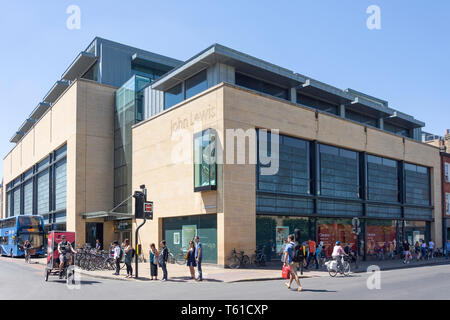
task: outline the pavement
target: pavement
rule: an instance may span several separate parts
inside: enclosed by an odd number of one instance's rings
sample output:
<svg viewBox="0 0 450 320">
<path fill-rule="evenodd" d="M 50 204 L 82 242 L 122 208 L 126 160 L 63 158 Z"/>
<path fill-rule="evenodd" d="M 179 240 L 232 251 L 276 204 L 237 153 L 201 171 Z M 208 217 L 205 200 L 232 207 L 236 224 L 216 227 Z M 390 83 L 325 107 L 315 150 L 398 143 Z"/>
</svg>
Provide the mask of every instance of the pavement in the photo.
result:
<svg viewBox="0 0 450 320">
<path fill-rule="evenodd" d="M 278 280 L 282 279 L 281 272 L 281 262 L 269 262 L 263 267 L 250 266 L 244 269 L 230 269 L 211 264 L 202 264 L 203 276 L 204 282 L 220 282 L 229 283 L 255 281 L 261 281 Z M 357 266 L 351 263 L 351 269 L 352 273 L 368 272 L 369 266 L 372 271 L 376 266 L 381 270 L 390 270 L 435 265 L 450 264 L 450 260 L 443 258 L 433 258 L 435 259 L 415 261 L 408 264 L 403 264 L 401 259 L 366 261 L 358 262 Z M 104 279 L 128 281 L 150 281 L 150 263 L 139 263 L 139 278 L 125 278 L 126 272 L 124 267 L 119 276 L 113 275 L 114 271 L 109 270 L 99 271 L 92 271 L 80 270 L 81 274 L 87 276 L 100 279 Z M 189 269 L 186 265 L 168 264 L 168 273 L 169 279 L 186 281 L 191 279 Z M 325 266 L 317 270 L 315 267 L 304 270 L 303 275 L 299 275 L 301 279 L 329 276 Z M 32 259 L 39 264 L 46 265 L 46 258 Z M 158 268 L 158 275 L 160 280 L 162 273 L 162 269 Z M 133 262 L 133 273 L 136 265 Z"/>
<path fill-rule="evenodd" d="M 0 300 L 18 300 L 23 301 L 39 299 L 64 301 L 69 300 L 98 300 L 117 301 L 117 299 L 134 301 L 139 300 L 179 300 L 181 304 L 173 305 L 173 311 L 178 314 L 180 305 L 194 304 L 198 306 L 204 305 L 203 300 L 222 300 L 222 306 L 232 301 L 253 300 L 281 300 L 285 301 L 306 300 L 322 301 L 327 300 L 396 300 L 400 299 L 411 300 L 448 300 L 450 289 L 450 265 L 423 265 L 417 264 L 412 267 L 383 271 L 376 273 L 354 273 L 347 277 L 339 275 L 334 278 L 327 276 L 305 278 L 301 280 L 302 292 L 298 292 L 295 283 L 290 290 L 284 286 L 285 280 L 275 280 L 227 283 L 215 281 L 213 276 L 210 281 L 197 282 L 190 280 L 168 278 L 168 282 L 154 281 L 118 281 L 114 279 L 101 279 L 85 275 L 80 278 L 77 286 L 67 286 L 65 280 L 59 280 L 57 276 L 50 277 L 48 282 L 44 281 L 44 266 L 36 263 L 26 264 L 23 259 L 15 259 L 0 257 Z M 380 284 L 377 288 L 370 287 L 370 283 L 375 285 Z M 378 277 L 379 281 L 374 281 L 374 277 Z"/>
</svg>

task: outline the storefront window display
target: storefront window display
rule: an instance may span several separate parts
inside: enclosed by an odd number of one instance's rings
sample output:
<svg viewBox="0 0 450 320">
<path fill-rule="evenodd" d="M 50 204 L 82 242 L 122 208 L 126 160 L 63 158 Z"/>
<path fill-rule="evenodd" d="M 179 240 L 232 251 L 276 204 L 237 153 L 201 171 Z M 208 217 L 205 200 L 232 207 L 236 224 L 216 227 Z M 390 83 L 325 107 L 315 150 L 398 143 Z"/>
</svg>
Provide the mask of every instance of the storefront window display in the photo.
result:
<svg viewBox="0 0 450 320">
<path fill-rule="evenodd" d="M 397 224 L 398 224 L 396 220 L 366 220 L 366 257 L 369 258 L 380 259 L 388 257 L 394 257 L 398 245 L 397 232 L 398 231 Z"/>
<path fill-rule="evenodd" d="M 334 245 L 339 240 L 344 248 L 348 244 L 351 250 L 356 251 L 357 245 L 357 236 L 352 233 L 352 223 L 351 219 L 342 219 L 326 218 L 322 218 L 317 220 L 318 236 L 318 242 L 321 243 L 322 242 L 325 247 L 326 252 L 327 256 L 331 256 Z"/>
<path fill-rule="evenodd" d="M 421 243 L 421 241 L 429 241 L 429 223 L 428 223 L 424 221 L 405 221 L 405 228 L 404 226 L 405 234 L 405 239 L 412 245 L 413 245 L 417 242 Z"/>
</svg>

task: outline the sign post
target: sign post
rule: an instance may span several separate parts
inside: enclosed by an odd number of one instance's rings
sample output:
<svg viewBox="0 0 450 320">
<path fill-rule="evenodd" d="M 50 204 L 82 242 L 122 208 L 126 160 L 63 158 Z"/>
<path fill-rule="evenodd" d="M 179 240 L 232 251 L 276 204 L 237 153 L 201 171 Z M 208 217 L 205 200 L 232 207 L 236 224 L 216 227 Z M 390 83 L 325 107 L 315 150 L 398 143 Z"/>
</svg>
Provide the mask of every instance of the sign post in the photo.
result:
<svg viewBox="0 0 450 320">
<path fill-rule="evenodd" d="M 135 267 L 135 278 L 137 279 L 139 278 L 138 273 L 138 266 L 139 258 L 138 260 L 139 248 L 138 242 L 139 236 L 139 231 L 142 226 L 146 223 L 146 216 L 144 212 L 146 200 L 147 190 L 143 184 L 141 187 L 141 191 L 136 191 L 133 196 L 135 199 L 135 219 L 144 219 L 143 223 L 139 225 L 136 229 L 135 235 L 136 243 Z"/>
</svg>

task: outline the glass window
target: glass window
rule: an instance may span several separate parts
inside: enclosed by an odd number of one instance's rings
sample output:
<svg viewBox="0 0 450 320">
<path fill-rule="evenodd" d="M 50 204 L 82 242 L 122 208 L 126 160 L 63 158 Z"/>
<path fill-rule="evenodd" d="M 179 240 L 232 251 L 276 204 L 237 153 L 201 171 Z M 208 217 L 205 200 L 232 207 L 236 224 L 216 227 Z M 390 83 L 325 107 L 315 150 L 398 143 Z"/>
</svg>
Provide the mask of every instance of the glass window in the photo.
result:
<svg viewBox="0 0 450 320">
<path fill-rule="evenodd" d="M 319 145 L 320 154 L 319 158 L 320 170 L 320 194 L 324 196 L 328 196 L 344 198 L 359 198 L 360 185 L 359 184 L 359 154 L 356 152 L 324 145 Z"/>
<path fill-rule="evenodd" d="M 164 109 L 168 109 L 173 106 L 183 101 L 183 94 L 182 85 L 181 83 L 164 92 Z"/>
<path fill-rule="evenodd" d="M 258 162 L 258 180 L 257 187 L 258 191 L 265 191 L 277 193 L 302 194 L 310 194 L 310 180 L 309 157 L 309 143 L 303 140 L 283 135 L 279 135 L 279 167 L 278 172 L 274 175 L 265 175 L 261 174 L 262 168 L 271 166 L 271 164 L 264 165 Z M 268 149 L 266 153 L 263 149 L 261 154 L 269 154 L 271 143 L 271 134 L 267 133 L 267 145 Z M 260 154 L 260 143 L 259 139 L 260 134 L 258 134 L 258 154 Z"/>
<path fill-rule="evenodd" d="M 317 99 L 311 97 L 303 94 L 297 93 L 297 103 L 306 106 L 326 112 L 337 115 L 339 109 L 338 105 L 337 105 Z"/>
<path fill-rule="evenodd" d="M 59 149 L 55 151 L 55 155 L 56 159 L 59 159 L 63 157 L 67 154 L 67 145 L 65 145 Z"/>
<path fill-rule="evenodd" d="M 356 251 L 356 235 L 352 233 L 352 219 L 328 218 L 321 218 L 317 220 L 318 236 L 318 243 L 322 242 L 325 247 L 326 254 L 328 257 L 331 256 L 334 246 L 337 241 L 340 241 L 344 248 L 348 243 L 352 251 L 353 250 Z"/>
<path fill-rule="evenodd" d="M 49 195 L 49 168 L 38 175 L 37 182 L 37 213 L 41 215 L 49 212 L 49 206 L 50 202 Z"/>
<path fill-rule="evenodd" d="M 430 205 L 430 179 L 429 168 L 424 167 L 411 164 L 405 162 L 405 180 L 406 202 L 407 204 L 424 205 Z"/>
<path fill-rule="evenodd" d="M 24 184 L 24 215 L 32 215 L 33 213 L 33 181 L 31 180 Z"/>
<path fill-rule="evenodd" d="M 260 214 L 282 215 L 285 216 L 297 216 L 314 213 L 314 204 L 312 199 L 293 197 L 284 196 L 280 195 L 269 195 L 257 193 L 256 200 L 256 212 Z"/>
<path fill-rule="evenodd" d="M 399 202 L 399 186 L 397 165 L 397 161 L 375 156 L 368 155 L 367 174 L 367 179 L 368 199 L 373 201 L 394 202 Z"/>
<path fill-rule="evenodd" d="M 199 93 L 207 89 L 207 74 L 206 70 L 204 70 L 190 78 L 186 80 L 185 84 L 186 90 L 185 98 L 187 99 L 198 94 Z"/>
<path fill-rule="evenodd" d="M 411 137 L 410 130 L 408 129 L 396 126 L 385 121 L 384 124 L 384 130 L 400 135 L 407 137 Z"/>
<path fill-rule="evenodd" d="M 194 191 L 196 192 L 206 190 L 216 190 L 216 135 L 211 128 L 199 133 L 195 134 L 194 139 Z"/>
<path fill-rule="evenodd" d="M 257 79 L 248 76 L 237 72 L 236 71 L 235 80 L 236 85 L 244 87 L 253 90 L 267 94 L 280 98 L 287 100 L 289 99 L 288 89 L 283 88 L 273 84 Z"/>
<path fill-rule="evenodd" d="M 397 247 L 397 220 L 366 220 L 366 237 L 367 241 L 366 248 L 366 253 L 368 257 L 372 257 L 374 259 L 379 259 L 379 258 L 395 254 Z"/>
<path fill-rule="evenodd" d="M 59 210 L 66 209 L 66 160 L 61 160 L 63 161 L 58 162 L 55 167 L 55 210 Z"/>
<path fill-rule="evenodd" d="M 21 198 L 20 187 L 17 187 L 13 192 L 13 197 L 14 201 L 13 208 L 13 216 L 19 216 L 21 212 L 20 211 Z"/>
<path fill-rule="evenodd" d="M 446 182 L 450 182 L 450 163 L 445 163 L 445 178 Z"/>
<path fill-rule="evenodd" d="M 363 124 L 368 125 L 375 127 L 378 127 L 378 120 L 375 118 L 360 113 L 354 112 L 350 110 L 346 110 L 345 115 L 346 118 Z"/>
</svg>

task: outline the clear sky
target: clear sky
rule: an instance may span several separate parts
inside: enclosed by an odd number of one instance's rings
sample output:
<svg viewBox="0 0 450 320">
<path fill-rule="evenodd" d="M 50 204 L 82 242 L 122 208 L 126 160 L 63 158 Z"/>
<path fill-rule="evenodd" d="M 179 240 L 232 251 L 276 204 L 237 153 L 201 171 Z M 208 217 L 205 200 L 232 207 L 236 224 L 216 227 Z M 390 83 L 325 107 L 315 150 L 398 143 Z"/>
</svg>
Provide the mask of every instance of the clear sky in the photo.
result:
<svg viewBox="0 0 450 320">
<path fill-rule="evenodd" d="M 8 141 L 80 51 L 85 49 L 95 35 L 175 58 L 185 60 L 214 43 L 219 43 L 340 88 L 352 88 L 389 101 L 389 106 L 409 114 L 426 123 L 425 131 L 442 135 L 450 125 L 450 0 L 423 1 L 389 0 L 298 0 L 284 1 L 248 0 L 234 1 L 200 0 L 188 1 L 164 0 L 124 1 L 52 0 L 41 1 L 0 1 L 0 36 L 1 40 L 0 61 L 0 154 L 4 157 L 14 145 Z M 70 15 L 65 12 L 70 5 L 78 5 L 81 11 L 81 29 L 69 30 L 65 24 Z M 377 5 L 381 10 L 381 30 L 369 30 L 365 23 L 370 16 L 366 11 L 370 5 Z M 3 173 L 3 163 L 0 163 L 0 172 Z"/>
</svg>

